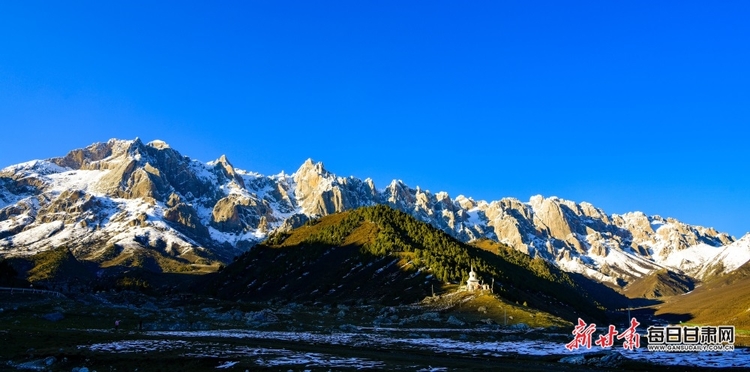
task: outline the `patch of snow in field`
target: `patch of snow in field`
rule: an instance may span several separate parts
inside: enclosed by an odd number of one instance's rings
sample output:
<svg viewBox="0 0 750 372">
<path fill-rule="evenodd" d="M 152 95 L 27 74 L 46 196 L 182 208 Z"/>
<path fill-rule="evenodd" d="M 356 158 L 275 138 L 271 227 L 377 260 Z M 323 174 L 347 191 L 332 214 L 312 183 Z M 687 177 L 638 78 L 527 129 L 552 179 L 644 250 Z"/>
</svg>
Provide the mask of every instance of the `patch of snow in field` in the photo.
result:
<svg viewBox="0 0 750 372">
<path fill-rule="evenodd" d="M 185 357 L 204 358 L 252 357 L 257 365 L 267 367 L 302 365 L 306 367 L 335 368 L 346 368 L 369 369 L 382 368 L 386 365 L 382 362 L 362 358 L 348 357 L 338 357 L 333 355 L 318 353 L 294 351 L 283 349 L 255 348 L 244 346 L 238 346 L 216 343 L 192 342 L 177 340 L 132 340 L 107 343 L 101 343 L 89 345 L 80 345 L 77 349 L 88 349 L 95 352 L 126 353 L 161 352 L 183 349 L 191 351 L 182 355 Z M 215 368 L 222 369 L 230 368 L 239 363 L 238 361 L 224 361 Z"/>
<path fill-rule="evenodd" d="M 719 368 L 736 367 L 747 367 L 750 363 L 750 349 L 741 348 L 737 348 L 732 352 L 649 352 L 646 348 L 642 348 L 634 351 L 635 352 L 622 353 L 623 356 L 631 359 L 649 362 L 662 365 L 672 365 Z"/>
<path fill-rule="evenodd" d="M 178 340 L 125 340 L 108 343 L 100 343 L 89 345 L 79 345 L 77 349 L 88 349 L 92 351 L 99 352 L 137 353 L 142 352 L 160 352 L 169 351 L 178 348 L 185 348 L 193 346 L 191 342 Z"/>
<path fill-rule="evenodd" d="M 384 363 L 379 361 L 375 361 L 352 357 L 346 358 L 338 357 L 330 355 L 317 353 L 288 352 L 288 355 L 284 355 L 266 359 L 260 358 L 255 363 L 264 367 L 272 367 L 288 365 L 303 365 L 306 367 L 320 367 L 343 368 L 372 369 L 385 367 Z"/>
<path fill-rule="evenodd" d="M 599 349 L 581 349 L 571 352 L 566 349 L 564 343 L 539 340 L 502 341 L 498 342 L 461 341 L 444 338 L 399 338 L 375 334 L 354 334 L 350 333 L 328 334 L 319 334 L 303 332 L 268 332 L 248 330 L 226 330 L 224 331 L 162 332 L 150 332 L 151 335 L 186 337 L 214 337 L 270 339 L 301 342 L 308 344 L 318 344 L 360 346 L 384 346 L 425 349 L 441 353 L 452 353 L 493 356 L 497 357 L 515 354 L 538 356 L 551 355 L 567 355 L 595 352 Z M 737 348 L 735 352 L 721 353 L 665 353 L 649 352 L 642 348 L 633 352 L 621 351 L 624 357 L 639 360 L 643 360 L 658 364 L 679 365 L 689 365 L 703 367 L 721 367 L 744 366 L 750 364 L 750 350 Z"/>
<path fill-rule="evenodd" d="M 306 332 L 280 332 L 245 330 L 217 330 L 215 331 L 163 331 L 147 332 L 153 336 L 183 337 L 196 338 L 200 337 L 227 338 L 267 339 L 298 342 L 306 344 L 319 344 L 367 347 L 375 346 L 430 350 L 439 353 L 453 353 L 469 355 L 501 357 L 515 354 L 536 356 L 580 354 L 599 351 L 599 349 L 582 349 L 571 351 L 566 350 L 564 343 L 538 340 L 502 341 L 498 342 L 462 341 L 443 338 L 401 338 L 384 335 L 343 333 L 333 334 L 318 334 Z M 190 357 L 214 357 L 219 358 L 254 357 L 256 363 L 262 366 L 303 365 L 310 367 L 355 368 L 380 368 L 385 367 L 381 362 L 359 358 L 345 358 L 324 354 L 277 349 L 255 348 L 244 346 L 233 346 L 217 343 L 190 342 L 181 340 L 133 340 L 83 346 L 77 347 L 102 352 L 159 352 L 183 348 L 191 351 L 183 356 Z M 678 365 L 702 367 L 743 367 L 750 364 L 750 349 L 738 348 L 733 352 L 698 352 L 688 353 L 650 352 L 643 348 L 631 351 L 617 349 L 626 358 L 664 365 Z"/>
<path fill-rule="evenodd" d="M 458 341 L 445 338 L 396 338 L 383 335 L 373 334 L 340 333 L 332 334 L 320 334 L 304 332 L 281 332 L 245 330 L 218 330 L 214 331 L 157 331 L 148 333 L 157 336 L 186 337 L 250 338 L 255 339 L 269 339 L 300 342 L 311 344 L 345 345 L 352 346 L 387 345 L 411 348 L 429 349 L 439 352 L 449 352 L 467 354 L 482 354 L 499 355 L 511 353 L 535 355 L 563 354 L 568 353 L 563 344 L 536 340 L 505 342 L 482 342 Z"/>
<path fill-rule="evenodd" d="M 239 363 L 238 361 L 229 361 L 225 362 L 216 367 L 216 369 L 226 369 L 231 367 Z"/>
</svg>

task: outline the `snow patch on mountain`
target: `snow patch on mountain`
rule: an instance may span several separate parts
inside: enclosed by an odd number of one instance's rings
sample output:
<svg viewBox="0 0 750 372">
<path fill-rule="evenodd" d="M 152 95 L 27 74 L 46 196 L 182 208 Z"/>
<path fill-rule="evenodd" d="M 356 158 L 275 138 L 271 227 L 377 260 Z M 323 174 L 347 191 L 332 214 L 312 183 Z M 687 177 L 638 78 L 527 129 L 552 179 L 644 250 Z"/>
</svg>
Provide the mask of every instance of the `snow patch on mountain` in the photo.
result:
<svg viewBox="0 0 750 372">
<path fill-rule="evenodd" d="M 70 170 L 48 175 L 49 182 L 51 187 L 47 190 L 55 192 L 62 192 L 68 190 L 77 190 L 88 191 L 91 185 L 96 185 L 99 181 L 108 171 L 84 170 Z M 92 194 L 96 195 L 97 193 L 92 190 Z"/>
<path fill-rule="evenodd" d="M 710 273 L 711 270 L 719 270 L 720 272 L 725 274 L 733 271 L 744 265 L 750 261 L 750 233 L 748 233 L 740 239 L 724 247 L 701 267 L 699 272 L 697 274 L 698 277 L 702 277 Z"/>
<path fill-rule="evenodd" d="M 664 265 L 675 268 L 679 268 L 689 274 L 694 274 L 708 262 L 715 257 L 721 252 L 720 248 L 706 244 L 699 244 L 680 251 L 673 252 L 666 259 L 661 261 Z"/>
<path fill-rule="evenodd" d="M 70 170 L 45 160 L 33 160 L 26 162 L 9 166 L 1 170 L 0 173 L 17 175 L 21 177 L 36 177 L 65 172 L 65 171 Z"/>
<path fill-rule="evenodd" d="M 29 245 L 51 237 L 53 235 L 61 231 L 64 224 L 60 221 L 55 221 L 53 222 L 40 224 L 29 229 L 16 234 L 9 238 L 0 241 L 0 247 L 4 248 L 21 245 Z"/>
</svg>

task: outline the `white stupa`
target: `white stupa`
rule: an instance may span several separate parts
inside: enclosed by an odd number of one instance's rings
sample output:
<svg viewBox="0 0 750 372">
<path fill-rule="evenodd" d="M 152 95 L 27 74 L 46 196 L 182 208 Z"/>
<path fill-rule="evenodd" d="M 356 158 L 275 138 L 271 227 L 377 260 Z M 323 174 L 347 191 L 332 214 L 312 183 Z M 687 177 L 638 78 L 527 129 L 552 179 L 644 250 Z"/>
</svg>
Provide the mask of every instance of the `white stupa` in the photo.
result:
<svg viewBox="0 0 750 372">
<path fill-rule="evenodd" d="M 469 274 L 469 278 L 467 281 L 467 290 L 470 291 L 480 290 L 483 287 L 480 285 L 480 281 L 477 278 L 475 271 L 473 270 L 473 266 L 472 264 L 471 269 L 471 270 Z"/>
</svg>

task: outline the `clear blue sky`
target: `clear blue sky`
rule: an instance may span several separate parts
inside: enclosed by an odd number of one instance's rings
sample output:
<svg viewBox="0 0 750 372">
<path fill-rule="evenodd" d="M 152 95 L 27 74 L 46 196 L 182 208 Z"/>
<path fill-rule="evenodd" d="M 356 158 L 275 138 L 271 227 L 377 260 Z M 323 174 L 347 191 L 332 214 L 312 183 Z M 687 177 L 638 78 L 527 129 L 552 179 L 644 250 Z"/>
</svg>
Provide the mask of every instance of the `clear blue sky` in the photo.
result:
<svg viewBox="0 0 750 372">
<path fill-rule="evenodd" d="M 308 157 L 321 161 L 336 174 L 373 178 L 380 188 L 396 177 L 413 186 L 490 200 L 510 196 L 525 200 L 536 194 L 590 202 L 611 214 L 638 210 L 715 228 L 739 237 L 750 230 L 750 158 L 747 151 L 750 113 L 750 1 L 607 1 L 573 2 L 507 1 L 473 2 L 439 1 L 298 1 L 181 2 L 123 1 L 62 2 L 4 1 L 0 7 L 0 167 L 33 159 L 64 155 L 69 150 L 112 138 L 162 139 L 186 155 L 208 162 L 225 153 L 236 167 L 271 174 L 294 171 Z"/>
</svg>

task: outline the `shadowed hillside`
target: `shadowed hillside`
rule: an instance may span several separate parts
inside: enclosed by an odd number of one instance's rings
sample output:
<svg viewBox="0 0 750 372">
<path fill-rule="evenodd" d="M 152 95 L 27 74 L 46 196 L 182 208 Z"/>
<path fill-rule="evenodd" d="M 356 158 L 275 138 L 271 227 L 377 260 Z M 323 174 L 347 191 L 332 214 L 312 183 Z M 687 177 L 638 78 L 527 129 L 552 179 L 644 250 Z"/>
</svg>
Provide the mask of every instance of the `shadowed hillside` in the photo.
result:
<svg viewBox="0 0 750 372">
<path fill-rule="evenodd" d="M 64 291 L 69 291 L 75 288 L 85 287 L 94 278 L 93 271 L 87 263 L 77 260 L 67 247 L 60 247 L 29 257 L 8 259 L 8 264 L 14 268 L 17 284 L 28 282 L 38 287 Z"/>
</svg>

